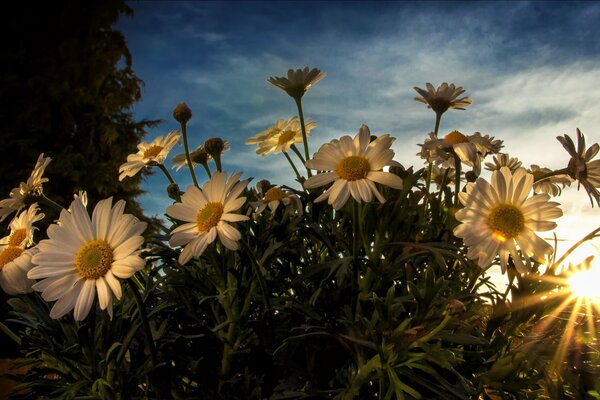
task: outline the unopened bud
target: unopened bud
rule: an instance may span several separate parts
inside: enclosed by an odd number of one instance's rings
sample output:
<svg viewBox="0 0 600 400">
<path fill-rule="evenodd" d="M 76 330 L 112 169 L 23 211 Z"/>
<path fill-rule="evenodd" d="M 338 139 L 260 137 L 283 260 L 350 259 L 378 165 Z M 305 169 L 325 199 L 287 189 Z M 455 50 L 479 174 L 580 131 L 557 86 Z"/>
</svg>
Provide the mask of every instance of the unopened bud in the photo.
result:
<svg viewBox="0 0 600 400">
<path fill-rule="evenodd" d="M 182 124 L 184 124 L 188 122 L 192 117 L 192 110 L 188 107 L 186 103 L 182 102 L 178 104 L 177 105 L 173 111 L 173 115 L 174 119 Z"/>
<path fill-rule="evenodd" d="M 226 141 L 220 138 L 210 138 L 205 141 L 204 146 L 205 151 L 214 158 L 216 158 L 220 156 L 224 150 L 226 146 Z"/>
<path fill-rule="evenodd" d="M 466 310 L 465 304 L 456 299 L 451 299 L 448 303 L 448 311 L 451 315 L 458 316 L 462 315 Z"/>
<path fill-rule="evenodd" d="M 468 182 L 475 182 L 478 176 L 477 175 L 474 171 L 468 171 L 465 173 L 465 177 L 467 181 Z"/>
<path fill-rule="evenodd" d="M 167 186 L 167 193 L 170 198 L 179 202 L 181 194 L 179 187 L 176 183 L 172 183 Z"/>
<path fill-rule="evenodd" d="M 256 187 L 259 192 L 264 194 L 272 185 L 270 181 L 266 179 L 263 179 L 256 184 Z"/>
<path fill-rule="evenodd" d="M 210 157 L 206 151 L 201 145 L 201 147 L 197 149 L 190 153 L 190 157 L 193 162 L 196 163 L 201 164 L 203 165 L 207 163 Z"/>
</svg>

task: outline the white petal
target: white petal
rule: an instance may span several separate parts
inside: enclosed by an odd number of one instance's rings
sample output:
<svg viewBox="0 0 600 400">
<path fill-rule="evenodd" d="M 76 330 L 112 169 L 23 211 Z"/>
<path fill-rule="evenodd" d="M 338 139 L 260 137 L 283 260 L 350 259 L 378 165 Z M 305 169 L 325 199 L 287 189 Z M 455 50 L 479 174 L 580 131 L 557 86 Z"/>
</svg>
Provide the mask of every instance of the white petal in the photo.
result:
<svg viewBox="0 0 600 400">
<path fill-rule="evenodd" d="M 402 179 L 396 175 L 388 172 L 376 171 L 372 171 L 368 173 L 366 178 L 381 184 L 391 187 L 395 189 L 402 189 L 403 185 Z"/>
<path fill-rule="evenodd" d="M 304 188 L 309 189 L 319 187 L 327 184 L 333 181 L 338 177 L 336 172 L 328 172 L 326 173 L 318 174 L 311 177 L 307 179 L 304 183 Z"/>
<path fill-rule="evenodd" d="M 92 279 L 88 279 L 83 282 L 82 288 L 74 307 L 74 319 L 77 321 L 82 321 L 88 314 L 94 302 L 95 292 L 95 281 Z"/>
</svg>

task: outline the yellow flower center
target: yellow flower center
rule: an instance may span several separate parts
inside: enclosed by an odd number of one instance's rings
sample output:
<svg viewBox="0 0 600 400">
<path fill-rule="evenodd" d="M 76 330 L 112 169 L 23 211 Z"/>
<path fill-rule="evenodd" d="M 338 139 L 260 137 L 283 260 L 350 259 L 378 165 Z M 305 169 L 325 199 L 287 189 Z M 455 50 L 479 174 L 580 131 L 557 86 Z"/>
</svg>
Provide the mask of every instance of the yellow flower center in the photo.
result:
<svg viewBox="0 0 600 400">
<path fill-rule="evenodd" d="M 208 202 L 198 213 L 196 219 L 198 230 L 200 232 L 205 232 L 216 226 L 221 219 L 221 217 L 224 212 L 224 208 L 222 203 L 218 202 Z"/>
<path fill-rule="evenodd" d="M 281 145 L 285 144 L 290 141 L 294 139 L 296 135 L 296 132 L 291 130 L 287 130 L 287 131 L 282 132 L 278 139 L 278 144 Z"/>
<path fill-rule="evenodd" d="M 23 251 L 23 249 L 19 247 L 15 246 L 9 245 L 0 253 L 0 270 L 7 264 L 11 262 L 21 255 Z"/>
<path fill-rule="evenodd" d="M 456 130 L 454 130 L 448 134 L 444 137 L 444 141 L 452 145 L 469 142 L 468 138 L 460 132 Z"/>
<path fill-rule="evenodd" d="M 515 206 L 508 204 L 500 204 L 492 209 L 488 217 L 488 226 L 492 229 L 494 237 L 503 241 L 517 237 L 522 231 L 524 227 L 524 216 L 520 209 Z"/>
<path fill-rule="evenodd" d="M 365 158 L 360 156 L 348 156 L 339 162 L 336 167 L 336 172 L 339 177 L 348 181 L 360 180 L 365 178 L 370 169 L 369 161 Z"/>
<path fill-rule="evenodd" d="M 11 246 L 19 246 L 26 239 L 27 233 L 27 232 L 26 228 L 21 228 L 11 232 L 11 233 L 8 240 L 8 245 Z"/>
<path fill-rule="evenodd" d="M 264 202 L 268 203 L 274 201 L 278 201 L 282 200 L 287 197 L 287 194 L 282 190 L 276 187 L 273 187 L 266 192 L 264 198 Z"/>
<path fill-rule="evenodd" d="M 163 149 L 163 147 L 158 145 L 152 145 L 145 150 L 143 154 L 143 158 L 150 158 L 158 156 Z"/>
<path fill-rule="evenodd" d="M 113 251 L 107 241 L 102 239 L 95 240 L 92 240 L 84 244 L 78 251 L 75 257 L 75 267 L 80 276 L 86 279 L 97 279 L 106 275 L 106 274 L 111 268 L 113 260 Z"/>
</svg>

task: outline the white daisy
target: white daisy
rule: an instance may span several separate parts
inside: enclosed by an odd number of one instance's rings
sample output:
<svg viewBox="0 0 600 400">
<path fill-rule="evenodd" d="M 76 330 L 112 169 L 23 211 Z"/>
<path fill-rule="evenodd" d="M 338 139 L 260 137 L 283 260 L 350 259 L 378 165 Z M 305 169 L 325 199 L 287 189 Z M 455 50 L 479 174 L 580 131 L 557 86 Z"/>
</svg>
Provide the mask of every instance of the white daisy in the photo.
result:
<svg viewBox="0 0 600 400">
<path fill-rule="evenodd" d="M 15 295 L 30 292 L 33 282 L 27 278 L 27 273 L 33 266 L 31 259 L 32 255 L 37 252 L 37 248 L 31 249 L 27 249 L 33 242 L 34 229 L 33 224 L 43 218 L 45 214 L 38 214 L 39 209 L 36 203 L 30 206 L 28 210 L 22 212 L 16 217 L 11 222 L 9 226 L 10 230 L 10 234 L 6 237 L 0 240 L 0 285 L 6 294 Z"/>
<path fill-rule="evenodd" d="M 272 153 L 288 152 L 293 144 L 303 142 L 302 132 L 300 123 L 295 116 L 286 121 L 278 119 L 275 124 L 266 130 L 247 140 L 245 144 L 256 144 L 257 148 L 256 153 L 265 156 Z M 305 125 L 306 135 L 309 136 L 312 129 L 316 126 L 316 122 L 310 122 Z"/>
<path fill-rule="evenodd" d="M 263 198 L 255 204 L 257 207 L 257 213 L 261 213 L 268 207 L 273 214 L 281 204 L 283 206 L 287 213 L 293 214 L 297 212 L 298 214 L 302 215 L 302 204 L 298 196 L 288 191 L 283 190 L 280 188 L 275 186 L 266 191 Z"/>
<path fill-rule="evenodd" d="M 151 143 L 143 142 L 137 145 L 139 152 L 127 156 L 127 162 L 123 163 L 119 168 L 119 181 L 122 181 L 126 177 L 133 177 L 143 168 L 149 165 L 159 164 L 163 164 L 170 150 L 179 140 L 181 136 L 181 133 L 177 131 L 172 131 L 163 139 L 162 135 L 154 139 Z"/>
<path fill-rule="evenodd" d="M 4 199 L 0 201 L 0 221 L 2 221 L 13 212 L 19 210 L 25 206 L 25 201 L 27 197 L 37 197 L 43 193 L 42 184 L 49 180 L 46 178 L 42 178 L 45 169 L 50 162 L 52 158 L 46 157 L 45 158 L 43 152 L 38 158 L 35 167 L 27 181 L 28 182 L 21 182 L 18 188 L 13 188 L 10 193 L 8 199 Z"/>
<path fill-rule="evenodd" d="M 511 157 L 507 154 L 498 154 L 497 156 L 493 156 L 493 162 L 485 162 L 485 169 L 490 171 L 494 171 L 498 170 L 502 167 L 508 167 L 513 174 L 517 169 L 521 167 L 522 163 L 518 158 Z"/>
<path fill-rule="evenodd" d="M 74 309 L 74 318 L 78 321 L 83 320 L 88 314 L 93 304 L 97 291 L 100 309 L 107 309 L 112 319 L 112 293 L 119 300 L 122 294 L 120 283 L 117 278 L 126 279 L 145 267 L 145 261 L 139 255 L 139 248 L 144 240 L 142 233 L 148 225 L 129 214 L 124 214 L 125 202 L 121 200 L 112 205 L 112 197 L 98 202 L 91 218 L 80 199 L 73 200 L 68 211 L 62 210 L 58 223 L 50 226 L 47 231 L 48 239 L 41 241 L 38 246 L 40 252 L 33 256 L 33 262 L 36 266 L 28 272 L 29 279 L 43 279 L 32 286 L 34 290 L 42 292 L 42 297 L 47 301 L 56 301 L 50 312 L 50 317 L 57 319 Z"/>
<path fill-rule="evenodd" d="M 334 140 L 322 146 L 312 159 L 305 163 L 306 167 L 320 171 L 327 171 L 311 177 L 304 183 L 305 188 L 310 189 L 326 185 L 332 182 L 334 184 L 314 201 L 318 202 L 326 199 L 336 209 L 342 208 L 351 195 L 357 201 L 371 202 L 373 193 L 380 202 L 384 203 L 385 199 L 378 190 L 375 183 L 380 183 L 396 189 L 402 188 L 402 179 L 396 175 L 382 171 L 383 167 L 390 164 L 394 156 L 394 151 L 389 148 L 395 139 L 385 134 L 372 141 L 369 128 L 363 124 L 354 139 L 349 136 L 344 136 L 338 140 Z"/>
<path fill-rule="evenodd" d="M 413 88 L 422 96 L 413 98 L 417 101 L 425 104 L 439 115 L 450 109 L 464 110 L 466 106 L 472 105 L 472 100 L 467 97 L 457 98 L 466 91 L 461 87 L 457 87 L 453 84 L 449 84 L 444 82 L 437 89 L 430 83 L 426 84 L 427 91 L 418 87 Z"/>
<path fill-rule="evenodd" d="M 499 254 L 502 271 L 506 271 L 509 254 L 511 255 L 517 270 L 522 273 L 527 272 L 528 268 L 517 251 L 517 245 L 529 266 L 529 257 L 543 262 L 545 256 L 552 253 L 552 247 L 535 233 L 552 230 L 557 226 L 552 220 L 563 215 L 558 203 L 548 201 L 550 196 L 542 194 L 529 197 L 533 183 L 533 175 L 526 173 L 524 168 L 518 169 L 513 175 L 507 167 L 501 167 L 499 171 L 492 172 L 491 184 L 479 177 L 475 183 L 469 183 L 466 187 L 466 191 L 459 194 L 460 201 L 465 206 L 455 214 L 457 220 L 463 222 L 454 229 L 454 234 L 462 239 L 468 248 L 467 256 L 472 259 L 476 259 L 482 268 L 488 267 Z"/>
<path fill-rule="evenodd" d="M 289 69 L 288 72 L 287 77 L 271 77 L 267 79 L 268 82 L 284 91 L 294 98 L 299 100 L 310 87 L 325 77 L 327 75 L 316 68 L 309 69 L 309 67 L 305 67 L 304 69 L 295 69 L 297 70 Z"/>
<path fill-rule="evenodd" d="M 553 176 L 534 182 L 533 187 L 534 193 L 545 193 L 555 197 L 561 194 L 562 189 L 569 185 L 574 181 L 567 174 Z M 553 171 L 552 170 L 533 164 L 528 172 L 534 176 L 534 179 L 537 179 Z"/>
<path fill-rule="evenodd" d="M 235 213 L 246 201 L 246 197 L 238 197 L 247 186 L 248 180 L 238 182 L 241 173 L 234 174 L 227 180 L 227 172 L 215 172 L 209 181 L 204 184 L 202 190 L 194 186 L 189 186 L 186 192 L 182 195 L 180 203 L 175 203 L 167 208 L 166 212 L 170 217 L 186 222 L 171 232 L 169 243 L 172 247 L 185 246 L 179 257 L 179 263 L 183 265 L 193 257 L 199 257 L 212 242 L 218 237 L 225 247 L 231 250 L 237 250 L 238 246 L 237 242 L 241 237 L 240 233 L 231 223 L 246 221 L 249 217 Z"/>
</svg>

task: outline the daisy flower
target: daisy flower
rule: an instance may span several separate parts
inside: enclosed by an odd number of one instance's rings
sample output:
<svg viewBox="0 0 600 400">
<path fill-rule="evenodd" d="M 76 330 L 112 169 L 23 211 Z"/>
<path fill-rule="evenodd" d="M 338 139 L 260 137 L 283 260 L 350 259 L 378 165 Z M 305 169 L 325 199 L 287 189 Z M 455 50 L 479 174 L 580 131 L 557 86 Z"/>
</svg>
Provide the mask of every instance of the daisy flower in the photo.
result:
<svg viewBox="0 0 600 400">
<path fill-rule="evenodd" d="M 295 69 L 297 70 L 289 69 L 288 72 L 287 77 L 269 77 L 266 81 L 284 91 L 290 96 L 297 100 L 299 100 L 310 87 L 325 77 L 327 75 L 316 68 L 310 69 L 306 67 L 303 69 Z"/>
<path fill-rule="evenodd" d="M 562 189 L 566 186 L 570 186 L 572 179 L 568 175 L 562 174 L 564 175 L 556 175 L 534 182 L 533 187 L 534 193 L 545 193 L 554 197 L 560 195 Z M 528 172 L 534 176 L 534 180 L 552 172 L 550 169 L 541 167 L 534 164 Z"/>
<path fill-rule="evenodd" d="M 552 253 L 552 247 L 535 233 L 552 230 L 556 227 L 556 223 L 549 220 L 563 216 L 558 203 L 548 201 L 550 196 L 542 194 L 529 197 L 533 183 L 533 175 L 527 173 L 523 167 L 512 174 L 508 167 L 501 167 L 499 171 L 494 171 L 490 183 L 479 177 L 475 183 L 469 183 L 466 187 L 466 191 L 459 193 L 459 198 L 464 208 L 455 213 L 456 219 L 462 223 L 454 229 L 454 234 L 462 239 L 468 248 L 467 256 L 472 259 L 476 259 L 482 268 L 488 267 L 497 255 L 499 255 L 502 271 L 506 272 L 508 258 L 510 254 L 517 269 L 521 273 L 527 272 L 528 268 L 517 251 L 517 245 L 529 266 L 529 257 L 543 263 L 545 256 Z"/>
<path fill-rule="evenodd" d="M 456 172 L 454 168 L 440 168 L 434 165 L 433 165 L 432 169 L 431 180 L 432 182 L 436 183 L 437 188 L 440 189 L 449 185 L 454 182 L 456 177 Z"/>
<path fill-rule="evenodd" d="M 442 114 L 446 111 L 451 108 L 459 110 L 464 110 L 466 106 L 472 104 L 472 100 L 467 97 L 457 98 L 466 91 L 461 87 L 455 87 L 455 85 L 444 82 L 436 89 L 434 87 L 431 83 L 426 83 L 427 91 L 418 87 L 413 88 L 422 96 L 413 98 L 417 101 L 425 104 L 437 114 Z"/>
<path fill-rule="evenodd" d="M 179 264 L 185 264 L 193 257 L 199 257 L 212 242 L 218 237 L 225 247 L 231 250 L 237 250 L 238 246 L 237 242 L 241 237 L 240 233 L 231 223 L 246 221 L 249 217 L 235 213 L 246 201 L 246 197 L 238 197 L 247 186 L 248 180 L 238 182 L 241 173 L 234 174 L 227 180 L 227 172 L 215 172 L 209 181 L 204 184 L 202 190 L 194 186 L 189 186 L 186 192 L 182 195 L 180 203 L 175 203 L 167 208 L 166 212 L 170 217 L 186 222 L 171 232 L 169 243 L 172 247 L 185 246 L 179 257 Z"/>
<path fill-rule="evenodd" d="M 35 197 L 39 196 L 43 193 L 42 184 L 49 180 L 46 178 L 42 178 L 45 169 L 50 162 L 52 158 L 46 157 L 41 153 L 38 158 L 35 167 L 27 181 L 28 182 L 21 182 L 18 188 L 13 188 L 10 193 L 8 199 L 4 199 L 0 201 L 0 221 L 2 221 L 13 212 L 19 210 L 25 206 L 25 202 L 28 197 Z"/>
<path fill-rule="evenodd" d="M 366 125 L 362 125 L 358 133 L 353 139 L 349 136 L 344 136 L 338 140 L 335 139 L 323 145 L 310 161 L 309 159 L 305 164 L 307 168 L 326 172 L 318 174 L 307 179 L 304 184 L 305 188 L 310 189 L 326 185 L 333 181 L 333 185 L 317 198 L 315 202 L 326 200 L 337 210 L 343 207 L 351 195 L 358 202 L 371 202 L 373 193 L 380 202 L 384 203 L 385 199 L 378 190 L 375 183 L 380 183 L 396 189 L 402 188 L 402 179 L 392 173 L 381 171 L 383 167 L 390 164 L 394 156 L 394 151 L 389 148 L 395 139 L 386 134 L 380 136 L 371 142 L 371 135 L 369 129 Z"/>
<path fill-rule="evenodd" d="M 493 162 L 485 162 L 485 169 L 491 171 L 496 171 L 503 167 L 508 167 L 510 171 L 514 174 L 518 168 L 522 167 L 522 162 L 518 160 L 518 158 L 511 157 L 507 154 L 498 154 L 497 156 L 493 156 Z"/>
<path fill-rule="evenodd" d="M 579 129 L 577 129 L 577 150 L 572 139 L 567 135 L 556 137 L 567 151 L 571 157 L 568 166 L 568 173 L 571 178 L 578 181 L 578 184 L 583 186 L 587 192 L 593 207 L 593 199 L 600 206 L 600 193 L 597 188 L 600 188 L 600 159 L 591 161 L 597 155 L 600 150 L 600 146 L 596 143 L 586 150 L 585 138 Z"/>
<path fill-rule="evenodd" d="M 34 229 L 33 224 L 43 218 L 45 214 L 38 214 L 39 209 L 36 203 L 30 206 L 28 210 L 22 212 L 10 222 L 10 235 L 0 240 L 0 285 L 5 293 L 12 295 L 26 293 L 30 292 L 33 282 L 27 278 L 27 273 L 33 266 L 31 259 L 33 254 L 37 253 L 37 248 L 27 249 L 32 244 Z"/>
<path fill-rule="evenodd" d="M 145 267 L 145 261 L 139 255 L 139 248 L 145 239 L 141 236 L 147 225 L 130 214 L 124 214 L 125 202 L 121 200 L 112 205 L 112 198 L 99 201 L 94 210 L 91 219 L 80 198 L 71 203 L 69 210 L 62 210 L 57 224 L 51 225 L 47 231 L 48 239 L 42 241 L 38 244 L 39 252 L 33 256 L 33 262 L 36 266 L 29 271 L 28 278 L 41 280 L 33 285 L 33 289 L 42 293 L 43 300 L 56 302 L 50 312 L 50 318 L 58 319 L 74 309 L 74 320 L 81 321 L 88 315 L 97 294 L 101 310 L 107 309 L 112 319 L 112 293 L 119 300 L 122 295 L 121 286 L 117 278 L 126 279 Z"/>
<path fill-rule="evenodd" d="M 127 162 L 123 163 L 119 168 L 119 181 L 122 181 L 126 177 L 133 177 L 143 168 L 149 165 L 158 164 L 163 164 L 163 163 L 172 147 L 180 140 L 181 133 L 177 131 L 172 131 L 163 139 L 162 135 L 154 139 L 151 143 L 143 142 L 137 145 L 139 152 L 127 156 Z"/>
<path fill-rule="evenodd" d="M 256 153 L 265 156 L 272 153 L 288 152 L 293 144 L 303 142 L 301 126 L 300 122 L 294 116 L 287 121 L 280 119 L 272 126 L 266 130 L 247 140 L 245 144 L 256 144 L 257 148 Z M 310 122 L 304 126 L 308 137 L 312 129 L 316 126 L 316 122 Z"/>
<path fill-rule="evenodd" d="M 261 200 L 253 205 L 258 206 L 257 213 L 261 213 L 268 207 L 272 213 L 275 213 L 278 207 L 282 204 L 287 213 L 293 214 L 296 212 L 301 215 L 303 213 L 302 208 L 302 204 L 298 196 L 288 191 L 286 191 L 278 187 L 273 187 L 266 191 L 266 192 Z"/>
<path fill-rule="evenodd" d="M 453 154 L 456 154 L 462 162 L 471 167 L 478 165 L 480 162 L 480 157 L 477 146 L 468 139 L 470 138 L 455 129 L 439 140 L 432 132 L 421 146 L 422 148 L 421 152 L 417 154 L 431 163 L 440 165 L 444 168 L 454 168 L 454 158 Z"/>
</svg>

